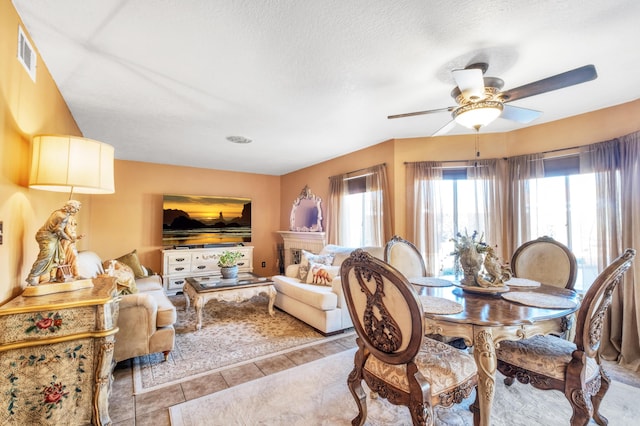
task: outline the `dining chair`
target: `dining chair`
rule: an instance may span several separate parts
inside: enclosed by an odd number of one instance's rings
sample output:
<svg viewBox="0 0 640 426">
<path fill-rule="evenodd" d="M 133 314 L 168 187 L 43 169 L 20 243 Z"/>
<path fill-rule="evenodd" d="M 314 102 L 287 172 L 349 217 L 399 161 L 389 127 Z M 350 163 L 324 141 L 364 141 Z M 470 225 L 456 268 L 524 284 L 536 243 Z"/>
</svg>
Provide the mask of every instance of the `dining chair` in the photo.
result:
<svg viewBox="0 0 640 426">
<path fill-rule="evenodd" d="M 554 389 L 563 392 L 572 407 L 573 412 L 570 422 L 571 426 L 586 425 L 592 417 L 598 425 L 607 425 L 607 420 L 599 411 L 601 402 L 610 385 L 610 379 L 602 367 L 598 350 L 600 346 L 604 319 L 612 300 L 613 291 L 631 265 L 636 253 L 635 249 L 628 249 L 612 262 L 598 275 L 585 295 L 577 315 L 575 340 L 571 342 L 555 336 L 537 336 L 518 341 L 502 341 L 496 351 L 498 370 L 506 376 L 505 384 L 511 385 L 515 379 L 525 384 L 529 383 L 536 388 L 545 390 Z"/>
<path fill-rule="evenodd" d="M 414 244 L 395 234 L 385 245 L 384 260 L 403 274 L 406 278 L 418 277 L 422 277 L 426 276 L 426 268 L 424 260 L 421 254 Z"/>
<path fill-rule="evenodd" d="M 577 271 L 577 262 L 575 257 L 568 247 L 548 236 L 544 236 L 537 239 L 525 242 L 517 248 L 512 257 L 510 266 L 514 276 L 520 278 L 525 278 L 537 281 L 545 284 L 569 289 L 573 289 L 575 284 Z"/>
<path fill-rule="evenodd" d="M 348 387 L 358 406 L 359 412 L 352 421 L 352 425 L 363 425 L 367 416 L 366 395 L 362 386 L 363 379 L 371 391 L 395 405 L 403 405 L 408 407 L 414 425 L 433 425 L 433 407 L 437 405 L 448 407 L 470 396 L 477 385 L 477 371 L 474 359 L 471 355 L 423 335 L 423 310 L 419 297 L 404 275 L 385 262 L 360 249 L 356 249 L 341 265 L 341 281 L 347 305 L 357 336 L 357 350 L 354 357 L 354 367 L 347 380 Z M 479 420 L 478 413 L 474 413 L 475 425 Z"/>
</svg>

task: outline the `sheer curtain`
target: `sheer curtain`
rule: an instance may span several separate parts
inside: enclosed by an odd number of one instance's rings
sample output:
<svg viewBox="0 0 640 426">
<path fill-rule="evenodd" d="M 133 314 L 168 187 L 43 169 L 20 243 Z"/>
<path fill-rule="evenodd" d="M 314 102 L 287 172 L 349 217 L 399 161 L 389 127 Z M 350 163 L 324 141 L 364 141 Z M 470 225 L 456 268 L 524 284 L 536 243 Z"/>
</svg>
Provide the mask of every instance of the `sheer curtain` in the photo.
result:
<svg viewBox="0 0 640 426">
<path fill-rule="evenodd" d="M 529 192 L 530 188 L 529 179 L 540 178 L 544 177 L 543 154 L 530 154 L 509 158 L 507 161 L 507 173 L 508 178 L 507 187 L 507 207 L 506 222 L 507 226 L 506 231 L 506 240 L 505 255 L 513 253 L 520 244 L 531 239 Z"/>
<path fill-rule="evenodd" d="M 588 163 L 596 174 L 596 180 L 598 200 L 598 221 L 599 266 L 600 271 L 626 248 L 640 249 L 640 131 L 623 137 L 619 139 L 589 146 Z M 601 350 L 602 355 L 605 359 L 616 360 L 621 364 L 640 371 L 640 292 L 635 285 L 640 273 L 639 261 L 637 257 L 613 295 L 612 304 L 608 313 Z"/>
<path fill-rule="evenodd" d="M 327 242 L 330 244 L 339 244 L 340 241 L 344 239 L 343 232 L 344 232 L 343 228 L 347 222 L 341 219 L 342 205 L 342 200 L 347 193 L 346 186 L 345 175 L 330 176 L 329 193 L 327 204 L 327 210 L 329 214 L 327 218 Z"/>
<path fill-rule="evenodd" d="M 443 221 L 439 220 L 442 215 L 442 203 L 436 182 L 441 181 L 443 175 L 442 162 L 418 162 L 416 163 L 407 163 L 406 168 L 407 207 L 406 211 L 407 215 L 406 222 L 408 239 L 414 243 L 423 256 L 428 276 L 437 276 L 439 262 L 438 253 L 440 252 L 439 239 L 433 236 L 443 235 Z"/>
<path fill-rule="evenodd" d="M 505 220 L 506 215 L 505 210 L 506 205 L 505 194 L 506 190 L 505 185 L 506 180 L 505 178 L 506 168 L 505 161 L 501 159 L 487 159 L 470 162 L 467 172 L 467 178 L 476 181 L 476 189 L 475 193 L 485 195 L 480 198 L 482 205 L 477 207 L 478 216 L 482 218 L 483 223 L 478 224 L 476 229 L 482 229 L 485 233 L 485 241 L 492 245 L 498 245 L 498 251 L 495 253 L 503 258 L 507 255 L 506 249 L 502 243 L 505 230 Z"/>
<path fill-rule="evenodd" d="M 373 232 L 372 240 L 372 244 L 376 246 L 384 246 L 388 240 L 392 237 L 392 225 L 391 208 L 389 187 L 386 169 L 386 165 L 382 164 L 363 170 L 366 175 L 366 191 L 370 194 L 371 200 L 371 221 L 369 229 Z"/>
<path fill-rule="evenodd" d="M 351 218 L 345 204 L 345 199 L 349 194 L 349 188 L 348 181 L 364 177 L 365 186 L 364 190 L 367 196 L 368 208 L 363 218 L 365 222 L 364 231 L 371 234 L 365 236 L 365 240 L 376 246 L 384 246 L 386 242 L 392 235 L 392 221 L 388 179 L 386 171 L 386 165 L 382 164 L 360 170 L 356 172 L 343 174 L 330 177 L 330 186 L 328 204 L 329 216 L 327 226 L 328 242 L 332 244 L 344 244 L 348 239 L 347 233 Z"/>
</svg>

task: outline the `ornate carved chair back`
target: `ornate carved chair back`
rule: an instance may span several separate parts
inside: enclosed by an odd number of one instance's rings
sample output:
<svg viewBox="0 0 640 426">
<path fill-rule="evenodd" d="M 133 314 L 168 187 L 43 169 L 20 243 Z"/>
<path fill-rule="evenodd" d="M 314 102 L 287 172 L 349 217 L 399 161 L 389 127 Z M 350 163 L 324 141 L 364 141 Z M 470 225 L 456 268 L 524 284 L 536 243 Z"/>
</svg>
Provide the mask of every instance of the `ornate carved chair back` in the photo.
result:
<svg viewBox="0 0 640 426">
<path fill-rule="evenodd" d="M 577 268 L 577 262 L 573 253 L 563 244 L 546 235 L 537 239 L 526 242 L 516 249 L 511 260 L 511 268 L 514 276 L 521 278 L 525 278 L 541 282 L 541 283 L 569 289 L 573 289 L 576 280 Z"/>
<path fill-rule="evenodd" d="M 583 351 L 588 357 L 598 359 L 598 349 L 600 345 L 602 334 L 603 324 L 606 312 L 611 304 L 613 293 L 616 287 L 621 281 L 625 272 L 629 269 L 636 253 L 635 249 L 628 249 L 607 266 L 597 277 L 590 287 L 584 297 L 577 316 L 575 343 L 579 351 Z"/>
<path fill-rule="evenodd" d="M 423 310 L 416 293 L 403 275 L 386 263 L 359 249 L 344 261 L 341 268 L 342 284 L 349 311 L 357 334 L 366 349 L 375 357 L 389 364 L 401 364 L 411 362 L 418 352 L 423 338 Z"/>
<path fill-rule="evenodd" d="M 352 425 L 363 425 L 367 416 L 366 396 L 361 383 L 363 379 L 372 391 L 393 404 L 407 406 L 413 423 L 417 425 L 433 425 L 433 405 L 449 406 L 460 402 L 471 394 L 477 385 L 477 370 L 473 357 L 446 344 L 423 336 L 423 308 L 416 292 L 403 274 L 387 263 L 370 255 L 361 249 L 356 249 L 341 265 L 341 281 L 346 303 L 356 331 L 358 349 L 354 357 L 354 367 L 348 378 L 347 383 L 359 409 L 358 415 L 352 420 Z M 479 421 L 478 415 L 474 411 L 474 419 Z"/>
<path fill-rule="evenodd" d="M 385 261 L 403 274 L 406 278 L 418 277 L 422 277 L 426 276 L 426 268 L 424 260 L 421 254 L 414 244 L 396 235 L 391 238 L 387 243 L 385 247 Z"/>
</svg>

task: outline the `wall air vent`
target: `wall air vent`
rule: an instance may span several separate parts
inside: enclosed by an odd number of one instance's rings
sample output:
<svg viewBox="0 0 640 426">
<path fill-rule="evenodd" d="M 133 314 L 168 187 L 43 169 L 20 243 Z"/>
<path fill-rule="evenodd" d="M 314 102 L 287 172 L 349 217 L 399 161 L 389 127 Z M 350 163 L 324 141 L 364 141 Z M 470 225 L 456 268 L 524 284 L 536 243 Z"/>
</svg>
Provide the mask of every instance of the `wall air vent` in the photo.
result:
<svg viewBox="0 0 640 426">
<path fill-rule="evenodd" d="M 35 84 L 36 81 L 36 60 L 37 56 L 33 48 L 25 34 L 21 26 L 19 26 L 18 39 L 18 52 L 17 56 L 20 63 L 21 63 Z"/>
</svg>

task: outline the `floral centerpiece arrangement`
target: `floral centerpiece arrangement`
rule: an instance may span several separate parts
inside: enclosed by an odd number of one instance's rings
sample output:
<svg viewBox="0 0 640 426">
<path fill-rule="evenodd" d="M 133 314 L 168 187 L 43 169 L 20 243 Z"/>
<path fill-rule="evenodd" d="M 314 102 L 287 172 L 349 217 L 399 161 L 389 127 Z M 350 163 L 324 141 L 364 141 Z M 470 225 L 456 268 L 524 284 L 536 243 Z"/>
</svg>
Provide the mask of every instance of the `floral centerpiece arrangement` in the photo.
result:
<svg viewBox="0 0 640 426">
<path fill-rule="evenodd" d="M 224 278 L 233 278 L 237 277 L 238 268 L 237 263 L 238 259 L 239 259 L 245 255 L 240 252 L 236 251 L 231 251 L 225 250 L 218 258 L 218 265 L 221 269 L 221 273 Z"/>
<path fill-rule="evenodd" d="M 458 232 L 457 237 L 451 240 L 454 244 L 454 250 L 451 254 L 455 256 L 455 264 L 461 267 L 463 274 L 463 278 L 460 283 L 467 286 L 494 287 L 504 286 L 504 282 L 511 278 L 511 272 L 508 266 L 502 264 L 496 255 L 494 248 L 485 242 L 483 233 L 478 239 L 478 232 L 474 230 L 470 237 L 465 229 L 464 235 Z M 482 275 L 483 266 L 486 274 Z"/>
<path fill-rule="evenodd" d="M 471 286 L 479 286 L 477 279 L 483 264 L 483 254 L 488 250 L 488 246 L 484 240 L 484 233 L 478 239 L 478 232 L 474 230 L 470 237 L 466 230 L 464 235 L 458 232 L 456 238 L 450 239 L 454 244 L 454 250 L 451 254 L 455 256 L 455 264 L 461 267 L 463 274 L 463 278 L 460 284 Z"/>
</svg>

